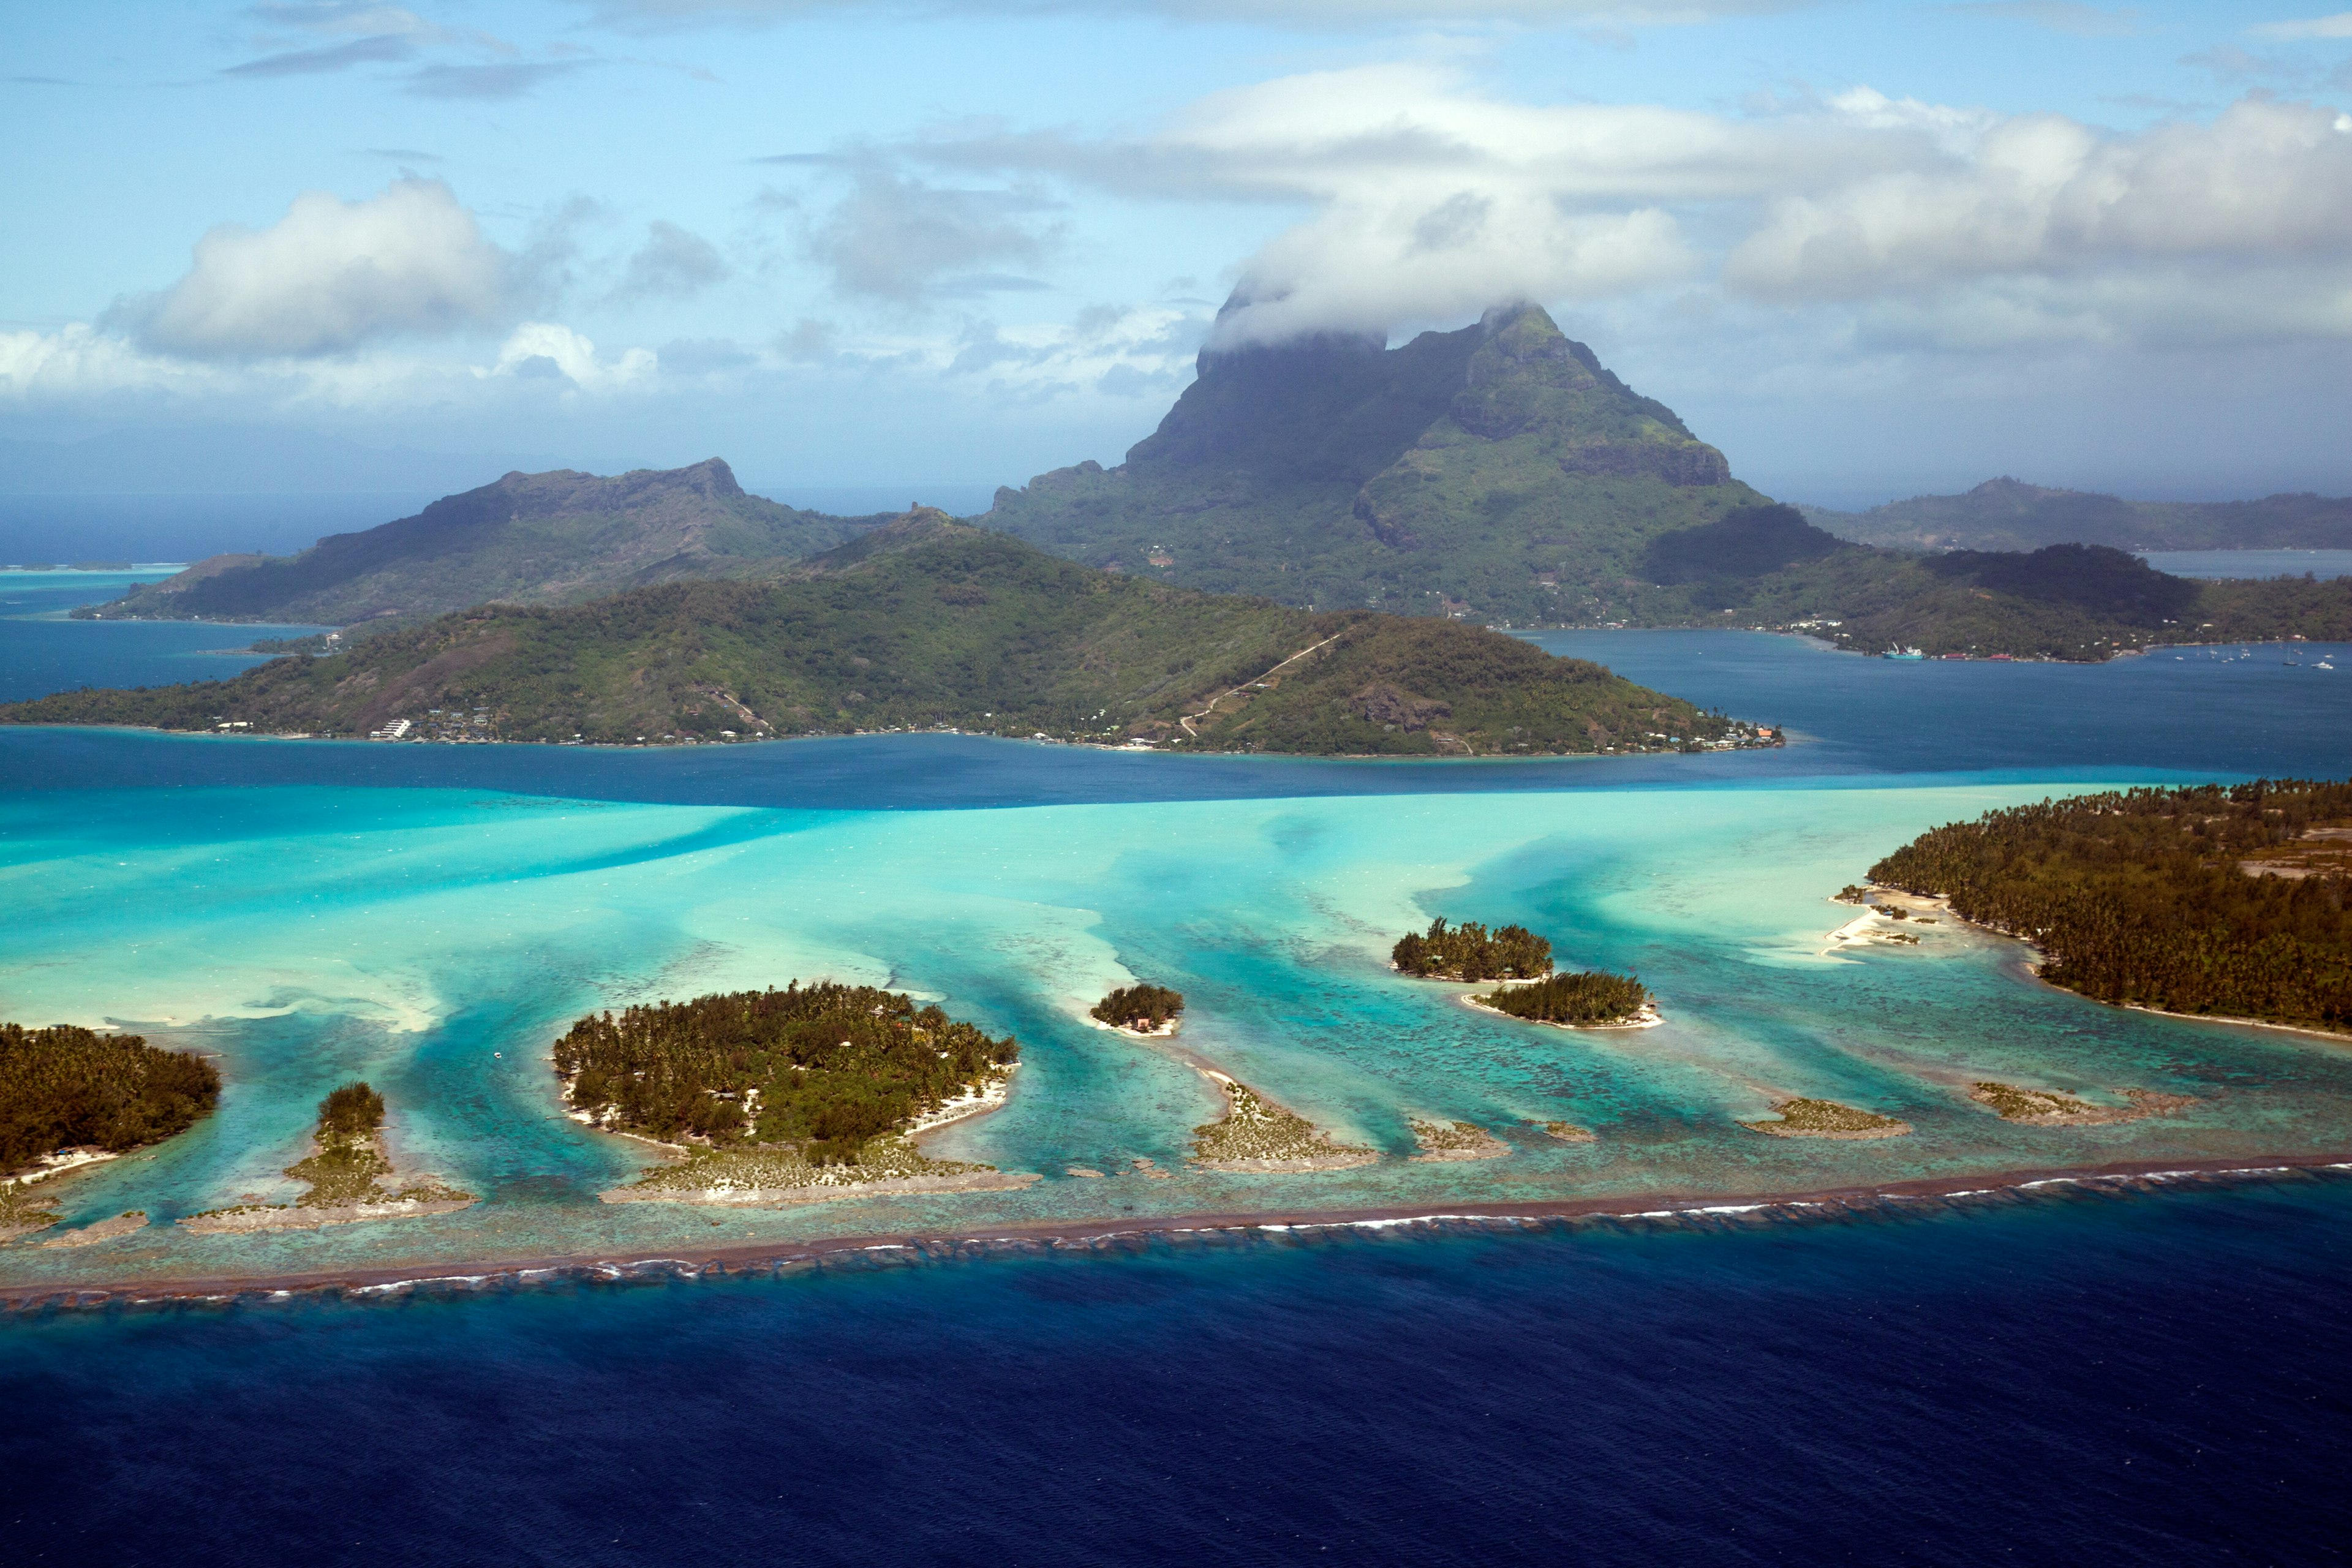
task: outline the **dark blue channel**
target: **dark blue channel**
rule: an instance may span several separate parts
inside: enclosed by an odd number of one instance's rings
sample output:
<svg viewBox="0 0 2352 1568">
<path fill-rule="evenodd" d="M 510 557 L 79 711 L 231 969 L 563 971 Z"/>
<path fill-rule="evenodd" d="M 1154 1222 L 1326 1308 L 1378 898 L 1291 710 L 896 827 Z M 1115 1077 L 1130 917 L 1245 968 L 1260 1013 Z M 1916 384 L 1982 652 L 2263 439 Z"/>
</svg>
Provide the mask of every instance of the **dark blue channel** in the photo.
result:
<svg viewBox="0 0 2352 1568">
<path fill-rule="evenodd" d="M 1982 1212 L 1671 1234 L 1597 1231 L 1139 1250 L 777 1279 L 554 1289 L 499 1295 L 133 1310 L 0 1322 L 0 1537 L 22 1564 L 898 1563 L 2328 1563 L 2352 1542 L 2352 1182 L 2306 1179 L 2160 1197 L 2049 1199 Z"/>
</svg>

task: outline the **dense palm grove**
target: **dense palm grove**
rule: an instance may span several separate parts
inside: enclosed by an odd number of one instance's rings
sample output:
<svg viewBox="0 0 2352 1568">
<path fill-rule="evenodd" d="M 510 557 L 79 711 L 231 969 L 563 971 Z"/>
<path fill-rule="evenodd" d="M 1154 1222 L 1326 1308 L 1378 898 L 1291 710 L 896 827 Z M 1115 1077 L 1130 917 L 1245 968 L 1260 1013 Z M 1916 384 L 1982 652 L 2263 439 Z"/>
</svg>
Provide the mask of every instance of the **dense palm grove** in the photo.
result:
<svg viewBox="0 0 2352 1568">
<path fill-rule="evenodd" d="M 1473 982 L 1498 979 L 1530 979 L 1551 970 L 1550 943 L 1518 925 L 1506 925 L 1491 932 L 1476 921 L 1450 926 L 1443 917 L 1433 920 L 1426 933 L 1408 933 L 1393 945 L 1391 960 L 1400 972 L 1422 977 Z"/>
<path fill-rule="evenodd" d="M 582 1017 L 554 1047 L 554 1066 L 568 1080 L 571 1107 L 619 1128 L 671 1142 L 689 1138 L 715 1144 L 797 1144 L 813 1162 L 853 1163 L 868 1140 L 903 1129 L 911 1119 L 1000 1075 L 1018 1056 L 1015 1038 L 991 1039 L 983 1031 L 905 996 L 873 987 L 794 983 L 784 989 L 716 994 Z"/>
<path fill-rule="evenodd" d="M 1651 1000 L 1649 992 L 1636 977 L 1600 972 L 1578 972 L 1555 974 L 1534 984 L 1506 988 L 1478 998 L 1482 1003 L 1515 1016 L 1538 1022 L 1570 1025 L 1608 1024 L 1633 1019 Z"/>
<path fill-rule="evenodd" d="M 1118 988 L 1108 994 L 1089 1013 L 1097 1020 L 1118 1026 L 1150 1031 L 1160 1028 L 1183 1012 L 1184 999 L 1179 991 L 1149 984 L 1139 984 L 1134 986 Z"/>
<path fill-rule="evenodd" d="M 95 1146 L 116 1153 L 173 1136 L 215 1108 L 219 1093 L 219 1074 L 207 1059 L 149 1046 L 142 1037 L 104 1035 L 69 1026 L 28 1030 L 16 1024 L 0 1024 L 0 1173 L 15 1172 L 46 1154 L 70 1147 Z"/>
<path fill-rule="evenodd" d="M 1964 919 L 2032 941 L 2048 955 L 2043 978 L 2105 1002 L 2337 1027 L 2352 1025 L 2352 879 L 2321 868 L 2297 879 L 2263 874 L 2245 862 L 2293 842 L 2312 826 L 2352 820 L 2352 784 L 2263 781 L 2228 787 L 2128 790 L 1992 812 L 1977 821 L 1937 827 L 1872 868 L 1874 881 L 1916 893 L 1946 896 Z"/>
</svg>

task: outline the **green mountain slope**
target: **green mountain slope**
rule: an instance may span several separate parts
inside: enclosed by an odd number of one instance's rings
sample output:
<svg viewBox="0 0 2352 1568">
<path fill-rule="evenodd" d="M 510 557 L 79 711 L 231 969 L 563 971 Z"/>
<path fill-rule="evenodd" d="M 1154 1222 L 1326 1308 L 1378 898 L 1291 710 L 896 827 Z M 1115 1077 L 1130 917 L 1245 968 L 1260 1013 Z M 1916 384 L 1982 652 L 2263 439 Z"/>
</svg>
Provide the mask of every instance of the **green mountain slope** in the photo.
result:
<svg viewBox="0 0 2352 1568">
<path fill-rule="evenodd" d="M 494 483 L 437 500 L 418 515 L 356 533 L 331 536 L 291 557 L 221 556 L 83 614 L 92 618 L 189 618 L 292 621 L 346 626 L 373 621 L 404 625 L 485 603 L 555 604 L 581 602 L 627 587 L 680 578 L 730 576 L 833 547 L 882 519 L 845 520 L 800 510 L 742 491 L 725 462 L 713 458 L 689 468 L 604 478 L 566 470 L 532 475 L 510 473 Z"/>
<path fill-rule="evenodd" d="M 1023 489 L 1001 489 L 985 522 L 1076 560 L 1213 591 L 1255 593 L 1326 609 L 1360 605 L 1515 624 L 1599 621 L 1618 606 L 1651 539 L 1768 500 L 1731 479 L 1721 453 L 1696 439 L 1667 406 L 1632 392 L 1537 306 L 1519 304 L 1454 332 L 1428 332 L 1392 351 L 1371 340 L 1332 337 L 1200 355 L 1200 373 L 1158 428 L 1115 469 L 1090 463 L 1042 475 Z"/>
<path fill-rule="evenodd" d="M 922 510 L 803 564 L 780 582 L 698 581 L 655 585 L 571 608 L 487 606 L 377 635 L 329 658 L 285 658 L 226 681 L 129 691 L 77 691 L 0 709 L 0 722 L 132 724 L 358 736 L 406 722 L 405 738 L 677 742 L 938 727 L 1100 741 L 1147 739 L 1180 749 L 1406 755 L 1583 752 L 1755 740 L 1751 731 L 1578 660 L 1555 658 L 1514 637 L 1454 622 L 1356 612 L 1315 614 L 1255 598 L 1211 595 L 1087 568 Z"/>
<path fill-rule="evenodd" d="M 1919 496 L 1852 514 L 1808 508 L 1810 520 L 1842 538 L 1864 543 L 1904 549 L 1961 548 L 1990 551 L 2032 551 L 2053 543 L 2102 544 L 2132 551 L 2280 548 L 2352 548 L 2352 500 L 2284 493 L 2252 501 L 2207 503 L 2132 501 L 2104 494 L 2041 487 L 2001 477 L 1955 496 Z"/>
<path fill-rule="evenodd" d="M 2352 640 L 2352 579 L 2202 582 L 2161 574 L 2134 554 L 2105 546 L 2053 545 L 2030 552 L 1955 551 L 1922 556 L 1842 544 L 1801 521 L 1791 529 L 1792 508 L 1739 512 L 1704 531 L 1705 574 L 1680 586 L 1696 606 L 1712 607 L 1714 624 L 1807 632 L 1862 653 L 1911 647 L 1926 654 L 2090 661 L 2161 645 L 2248 640 Z M 1698 548 L 1673 534 L 1662 539 L 1655 553 L 1669 557 Z M 1789 563 L 1759 573 L 1751 565 L 1780 555 Z M 1769 550 L 1742 538 L 1761 534 Z"/>
<path fill-rule="evenodd" d="M 1927 652 L 2078 659 L 2175 640 L 2352 636 L 2352 592 L 2327 584 L 2200 584 L 2165 577 L 2116 549 L 2046 548 L 2089 531 L 2186 541 L 2200 534 L 2150 535 L 2151 520 L 2197 512 L 2209 532 L 2266 516 L 2264 540 L 2328 538 L 2330 507 L 2352 516 L 2352 504 L 2289 497 L 2233 508 L 2158 508 L 1998 481 L 1966 497 L 1906 504 L 1936 525 L 1882 529 L 1891 550 L 1815 526 L 1853 521 L 1777 504 L 1731 478 L 1722 454 L 1697 439 L 1669 407 L 1631 391 L 1534 305 L 1490 310 L 1475 327 L 1423 335 L 1392 351 L 1370 339 L 1326 337 L 1200 356 L 1200 376 L 1118 468 L 1084 463 L 1001 491 L 985 521 L 1065 556 L 1138 575 L 1324 609 L 1360 605 L 1497 625 L 1732 626 L 1811 630 L 1865 652 L 1915 645 Z M 1999 518 L 2030 550 L 1932 553 L 1962 514 Z"/>
</svg>

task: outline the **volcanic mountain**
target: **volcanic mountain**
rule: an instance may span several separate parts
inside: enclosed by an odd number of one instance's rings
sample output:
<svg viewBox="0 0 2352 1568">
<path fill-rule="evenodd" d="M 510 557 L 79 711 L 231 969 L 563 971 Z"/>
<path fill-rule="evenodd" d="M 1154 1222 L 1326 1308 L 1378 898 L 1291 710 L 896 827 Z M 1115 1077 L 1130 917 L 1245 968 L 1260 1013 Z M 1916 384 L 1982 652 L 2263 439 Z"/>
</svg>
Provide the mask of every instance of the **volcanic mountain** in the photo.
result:
<svg viewBox="0 0 2352 1568">
<path fill-rule="evenodd" d="M 156 618 L 403 625 L 488 602 L 566 605 L 671 579 L 737 576 L 839 544 L 886 518 L 846 519 L 797 510 L 743 491 L 726 462 L 716 458 L 676 470 L 636 470 L 608 479 L 570 470 L 507 475 L 491 484 L 435 501 L 417 515 L 356 533 L 331 536 L 292 556 L 221 555 L 82 614 L 92 618 Z"/>
<path fill-rule="evenodd" d="M 1201 352 L 1198 374 L 1159 426 L 1114 469 L 1087 463 L 1041 475 L 1023 489 L 1002 489 L 983 522 L 1076 560 L 1215 591 L 1255 593 L 1322 609 L 1360 605 L 1513 623 L 1590 621 L 1628 605 L 1628 590 L 1650 582 L 1642 563 L 1654 540 L 1770 503 L 1731 476 L 1723 454 L 1697 438 L 1667 405 L 1635 393 L 1533 304 L 1496 309 L 1461 331 L 1424 333 L 1392 350 L 1377 338 L 1325 335 L 1274 345 Z"/>
</svg>

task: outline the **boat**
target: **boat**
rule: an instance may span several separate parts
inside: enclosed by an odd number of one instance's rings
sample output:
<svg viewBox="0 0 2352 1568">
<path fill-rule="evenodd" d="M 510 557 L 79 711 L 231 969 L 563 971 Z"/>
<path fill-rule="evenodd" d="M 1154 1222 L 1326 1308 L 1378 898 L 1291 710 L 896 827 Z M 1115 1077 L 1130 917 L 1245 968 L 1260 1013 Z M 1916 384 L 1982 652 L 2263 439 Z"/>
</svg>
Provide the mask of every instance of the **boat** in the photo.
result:
<svg viewBox="0 0 2352 1568">
<path fill-rule="evenodd" d="M 1882 656 L 1886 658 L 1903 660 L 1919 660 L 1925 658 L 1923 651 L 1914 646 L 1890 649 Z"/>
</svg>

